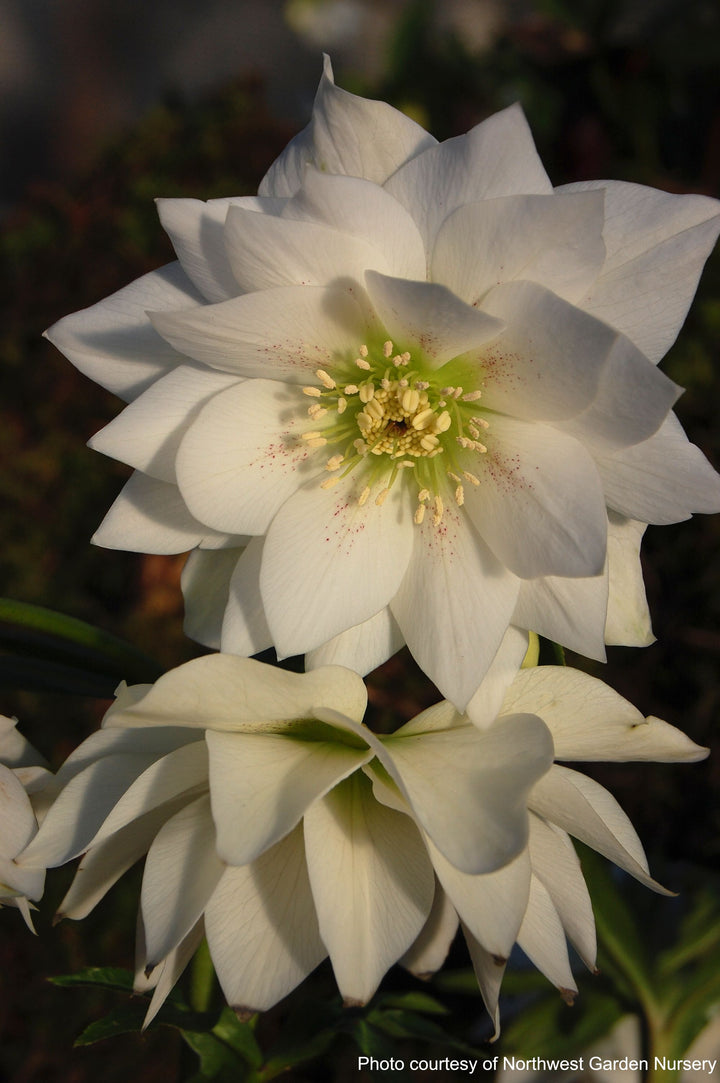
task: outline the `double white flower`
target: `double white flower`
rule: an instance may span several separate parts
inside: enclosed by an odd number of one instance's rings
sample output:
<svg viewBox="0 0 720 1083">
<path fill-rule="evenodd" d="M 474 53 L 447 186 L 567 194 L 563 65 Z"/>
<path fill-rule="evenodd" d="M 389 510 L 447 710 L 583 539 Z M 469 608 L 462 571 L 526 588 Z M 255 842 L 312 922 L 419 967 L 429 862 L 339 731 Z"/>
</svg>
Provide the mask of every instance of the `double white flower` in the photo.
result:
<svg viewBox="0 0 720 1083">
<path fill-rule="evenodd" d="M 500 717 L 481 730 L 443 701 L 389 736 L 378 737 L 362 724 L 367 694 L 359 676 L 340 667 L 325 667 L 301 676 L 233 656 L 213 655 L 187 663 L 150 686 L 122 688 L 100 731 L 81 745 L 56 775 L 56 799 L 20 863 L 26 868 L 57 865 L 86 853 L 60 911 L 64 917 L 84 917 L 131 864 L 147 852 L 141 897 L 140 965 L 157 985 L 150 1011 L 154 1014 L 205 932 L 224 994 L 236 1009 L 260 1010 L 275 1004 L 329 954 L 342 995 L 350 1002 L 366 1002 L 389 967 L 399 960 L 418 974 L 440 967 L 461 919 L 488 1008 L 495 1017 L 505 959 L 517 938 L 533 961 L 564 990 L 574 989 L 565 946 L 566 933 L 592 966 L 595 934 L 589 900 L 568 832 L 581 839 L 651 885 L 641 845 L 625 815 L 602 787 L 565 767 L 551 766 L 554 748 L 559 759 L 697 759 L 705 753 L 671 726 L 642 716 L 598 681 L 573 671 L 551 668 L 522 671 L 508 693 Z"/>
<path fill-rule="evenodd" d="M 338 662 L 366 673 L 405 643 L 446 697 L 464 709 L 493 661 L 509 673 L 520 664 L 531 628 L 591 657 L 603 658 L 605 641 L 642 645 L 651 639 L 637 554 L 644 523 L 668 523 L 720 507 L 719 479 L 670 413 L 680 390 L 655 367 L 677 335 L 720 225 L 718 202 L 606 181 L 551 188 L 521 111 L 514 106 L 442 145 L 401 113 L 335 88 L 328 63 L 308 128 L 286 148 L 253 198 L 160 200 L 160 215 L 180 260 L 52 327 L 49 336 L 77 366 L 132 403 L 91 444 L 138 469 L 95 536 L 100 545 L 154 552 L 193 550 L 184 578 L 189 634 L 209 645 L 247 656 L 274 644 L 281 656 L 307 653 L 309 666 Z"/>
</svg>

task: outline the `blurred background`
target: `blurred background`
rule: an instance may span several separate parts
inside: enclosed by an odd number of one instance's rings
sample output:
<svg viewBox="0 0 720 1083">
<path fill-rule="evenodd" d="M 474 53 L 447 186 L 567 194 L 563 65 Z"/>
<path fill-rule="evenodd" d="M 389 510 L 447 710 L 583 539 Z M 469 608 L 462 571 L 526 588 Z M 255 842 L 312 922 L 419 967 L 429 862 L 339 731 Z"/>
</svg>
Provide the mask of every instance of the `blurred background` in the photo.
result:
<svg viewBox="0 0 720 1083">
<path fill-rule="evenodd" d="M 608 176 L 674 191 L 720 195 L 720 9 L 714 0 L 203 0 L 123 0 L 0 0 L 0 306 L 0 594 L 70 613 L 130 640 L 167 668 L 199 652 L 182 634 L 182 604 L 178 582 L 183 559 L 107 552 L 89 546 L 90 536 L 129 472 L 85 448 L 85 441 L 119 411 L 119 402 L 76 372 L 41 336 L 47 326 L 174 257 L 153 210 L 157 196 L 213 197 L 254 192 L 270 162 L 308 118 L 324 51 L 331 53 L 337 82 L 347 89 L 391 101 L 442 139 L 459 133 L 516 99 L 524 106 L 546 167 L 555 183 Z M 91 1080 L 101 1066 L 105 1079 L 185 1078 L 180 1041 L 165 1030 L 118 1044 L 70 1051 L 69 1040 L 108 1006 L 101 996 L 48 987 L 45 977 L 95 962 L 131 966 L 137 879 L 128 881 L 86 923 L 50 929 L 50 916 L 70 878 L 63 870 L 53 878 L 32 939 L 13 910 L 0 914 L 0 1081 Z M 680 725 L 700 744 L 716 745 L 720 682 L 720 519 L 699 517 L 688 524 L 648 531 L 644 548 L 646 579 L 657 643 L 646 650 L 612 649 L 608 666 L 593 669 L 644 710 Z M 717 894 L 720 816 L 713 794 L 720 780 L 717 756 L 702 765 L 593 768 L 631 816 L 648 851 L 654 873 L 672 887 Z M 677 411 L 690 436 L 720 468 L 720 258 L 710 262 L 685 329 L 662 366 L 686 390 Z M 12 644 L 0 644 L 0 713 L 19 716 L 22 730 L 56 767 L 99 720 L 107 703 L 91 698 L 14 688 Z M 373 710 L 407 718 L 436 697 L 405 657 L 370 677 Z M 458 1027 L 474 1040 L 482 1038 L 479 1000 L 457 1008 Z M 650 898 L 660 938 L 671 935 L 676 913 L 664 899 Z M 291 1079 L 335 1079 L 330 1068 L 321 1066 Z"/>
</svg>

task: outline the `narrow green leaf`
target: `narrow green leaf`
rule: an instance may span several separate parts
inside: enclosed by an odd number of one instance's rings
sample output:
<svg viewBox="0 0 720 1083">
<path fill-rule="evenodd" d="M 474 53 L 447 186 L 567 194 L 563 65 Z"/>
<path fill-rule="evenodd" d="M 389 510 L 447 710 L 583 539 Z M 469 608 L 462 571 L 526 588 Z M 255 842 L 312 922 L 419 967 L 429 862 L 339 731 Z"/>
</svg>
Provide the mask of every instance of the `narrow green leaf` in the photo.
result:
<svg viewBox="0 0 720 1083">
<path fill-rule="evenodd" d="M 7 598 L 0 598 L 0 645 L 14 658 L 28 657 L 76 670 L 81 674 L 95 674 L 109 681 L 125 679 L 130 683 L 152 682 L 161 675 L 162 669 L 157 662 L 127 642 L 88 623 L 52 610 Z M 6 664 L 2 679 L 6 682 L 12 679 L 12 669 Z"/>
<path fill-rule="evenodd" d="M 398 1010 L 381 1011 L 375 1008 L 367 1017 L 367 1022 L 395 1039 L 411 1038 L 417 1040 L 436 1043 L 464 1053 L 476 1053 L 472 1048 L 446 1032 L 443 1028 L 433 1021 L 413 1012 Z"/>
<path fill-rule="evenodd" d="M 47 979 L 53 984 L 62 987 L 88 986 L 99 987 L 131 994 L 133 990 L 133 974 L 129 971 L 121 968 L 107 967 L 87 967 L 73 974 L 52 976 Z"/>
<path fill-rule="evenodd" d="M 336 1032 L 332 1029 L 328 1028 L 316 1033 L 305 1043 L 286 1049 L 279 1053 L 275 1052 L 271 1053 L 263 1067 L 257 1074 L 259 1080 L 268 1081 L 286 1072 L 293 1067 L 307 1061 L 312 1060 L 323 1055 L 336 1037 Z"/>
<path fill-rule="evenodd" d="M 363 1055 L 374 1057 L 378 1059 L 389 1059 L 396 1053 L 396 1044 L 364 1018 L 358 1018 L 349 1032 Z"/>
<path fill-rule="evenodd" d="M 182 1036 L 187 1045 L 196 1053 L 200 1061 L 201 1078 L 209 1080 L 222 1081 L 227 1080 L 236 1083 L 246 1078 L 247 1074 L 245 1061 L 229 1046 L 213 1034 L 181 1030 Z"/>
</svg>

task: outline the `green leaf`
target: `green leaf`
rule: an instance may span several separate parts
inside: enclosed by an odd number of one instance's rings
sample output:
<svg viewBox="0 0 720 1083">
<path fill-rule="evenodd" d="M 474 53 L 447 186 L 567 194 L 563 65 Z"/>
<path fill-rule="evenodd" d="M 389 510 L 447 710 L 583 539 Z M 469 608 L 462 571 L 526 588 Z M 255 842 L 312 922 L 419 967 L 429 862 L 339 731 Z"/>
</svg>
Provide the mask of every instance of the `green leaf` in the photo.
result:
<svg viewBox="0 0 720 1083">
<path fill-rule="evenodd" d="M 88 623 L 52 610 L 6 598 L 0 598 L 0 644 L 4 652 L 0 662 L 0 685 L 7 687 L 41 689 L 111 697 L 119 680 L 135 683 L 153 682 L 162 674 L 162 668 L 155 661 L 129 643 Z"/>
<path fill-rule="evenodd" d="M 361 1017 L 356 1020 L 350 1030 L 351 1035 L 363 1055 L 373 1057 L 377 1059 L 390 1059 L 396 1051 L 396 1043 L 390 1041 L 388 1037 L 371 1024 L 367 1019 Z"/>
<path fill-rule="evenodd" d="M 230 1007 L 225 1007 L 222 1012 L 218 1021 L 212 1030 L 213 1034 L 228 1045 L 254 1068 L 259 1068 L 263 1063 L 263 1054 L 257 1042 L 252 1025 L 247 1022 L 242 1022 Z"/>
<path fill-rule="evenodd" d="M 53 984 L 62 987 L 90 986 L 128 993 L 133 993 L 133 974 L 129 971 L 121 968 L 107 967 L 86 967 L 73 974 L 52 976 L 47 979 Z"/>
<path fill-rule="evenodd" d="M 75 1040 L 74 1045 L 78 1047 L 90 1045 L 100 1041 L 130 1032 L 137 1032 L 141 1030 L 147 1006 L 146 1002 L 142 1001 L 124 1005 L 114 1010 L 102 1018 L 90 1024 Z"/>
<path fill-rule="evenodd" d="M 583 990 L 581 998 L 572 1008 L 563 1002 L 555 990 L 522 1007 L 514 1019 L 505 1026 L 502 1038 L 504 1052 L 522 1056 L 536 1056 L 546 1058 L 566 1058 L 582 1051 L 608 1033 L 617 1020 L 625 1013 L 625 1009 L 609 994 Z"/>
<path fill-rule="evenodd" d="M 293 1067 L 303 1062 L 311 1060 L 323 1055 L 336 1037 L 336 1032 L 330 1027 L 316 1033 L 304 1043 L 285 1049 L 280 1052 L 275 1051 L 270 1054 L 264 1066 L 257 1074 L 258 1080 L 266 1081 L 284 1073 Z"/>
<path fill-rule="evenodd" d="M 469 1046 L 455 1038 L 433 1021 L 413 1012 L 393 1009 L 386 1011 L 375 1009 L 367 1015 L 367 1022 L 395 1039 L 410 1038 L 421 1041 L 441 1044 L 465 1053 L 476 1052 Z"/>
<path fill-rule="evenodd" d="M 246 1062 L 226 1043 L 211 1033 L 180 1030 L 187 1045 L 196 1053 L 200 1061 L 200 1078 L 204 1079 L 234 1083 L 247 1077 Z"/>
<path fill-rule="evenodd" d="M 449 1010 L 439 1001 L 425 992 L 412 990 L 401 994 L 386 994 L 378 997 L 375 1005 L 376 1009 L 393 1008 L 432 1014 L 445 1015 L 449 1014 Z"/>
</svg>

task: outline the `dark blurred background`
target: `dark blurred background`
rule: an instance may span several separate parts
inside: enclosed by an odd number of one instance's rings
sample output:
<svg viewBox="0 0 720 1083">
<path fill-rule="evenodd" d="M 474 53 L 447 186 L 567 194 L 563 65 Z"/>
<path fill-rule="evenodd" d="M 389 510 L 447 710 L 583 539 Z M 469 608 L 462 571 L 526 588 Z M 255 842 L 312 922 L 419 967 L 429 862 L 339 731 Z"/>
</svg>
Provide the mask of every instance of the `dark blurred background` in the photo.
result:
<svg viewBox="0 0 720 1083">
<path fill-rule="evenodd" d="M 0 261 L 3 285 L 0 327 L 0 594 L 58 609 L 124 636 L 170 667 L 198 652 L 182 635 L 181 558 L 114 553 L 90 547 L 89 539 L 128 472 L 84 448 L 85 441 L 119 411 L 119 402 L 80 375 L 40 337 L 47 326 L 172 258 L 172 251 L 155 218 L 156 196 L 218 196 L 253 192 L 269 164 L 308 117 L 324 49 L 332 54 L 338 83 L 350 90 L 390 100 L 442 138 L 458 134 L 511 101 L 521 100 L 553 181 L 611 177 L 681 192 L 720 194 L 720 9 L 714 0 L 254 0 L 124 0 L 0 0 Z M 48 927 L 69 876 L 61 871 L 52 881 L 32 940 L 11 910 L 0 914 L 0 1081 L 91 1080 L 101 1067 L 106 1080 L 172 1078 L 181 1050 L 167 1031 L 108 1047 L 69 1052 L 69 1038 L 104 1007 L 102 998 L 49 988 L 43 977 L 89 963 L 130 964 L 137 881 L 122 886 L 83 926 Z M 648 531 L 643 552 L 657 644 L 644 650 L 612 649 L 608 666 L 591 668 L 644 710 L 681 725 L 698 743 L 716 745 L 720 682 L 720 519 L 699 517 L 686 524 Z M 713 795 L 720 772 L 717 757 L 701 765 L 595 768 L 593 773 L 615 793 L 636 824 L 657 872 L 673 887 L 710 878 L 718 864 L 720 816 Z M 720 466 L 720 259 L 711 260 L 686 327 L 662 367 L 687 390 L 677 410 L 692 439 Z M 101 701 L 0 688 L 0 712 L 19 716 L 22 729 L 55 766 L 97 725 L 105 705 Z M 408 718 L 434 696 L 403 656 L 370 677 L 372 709 Z"/>
</svg>

